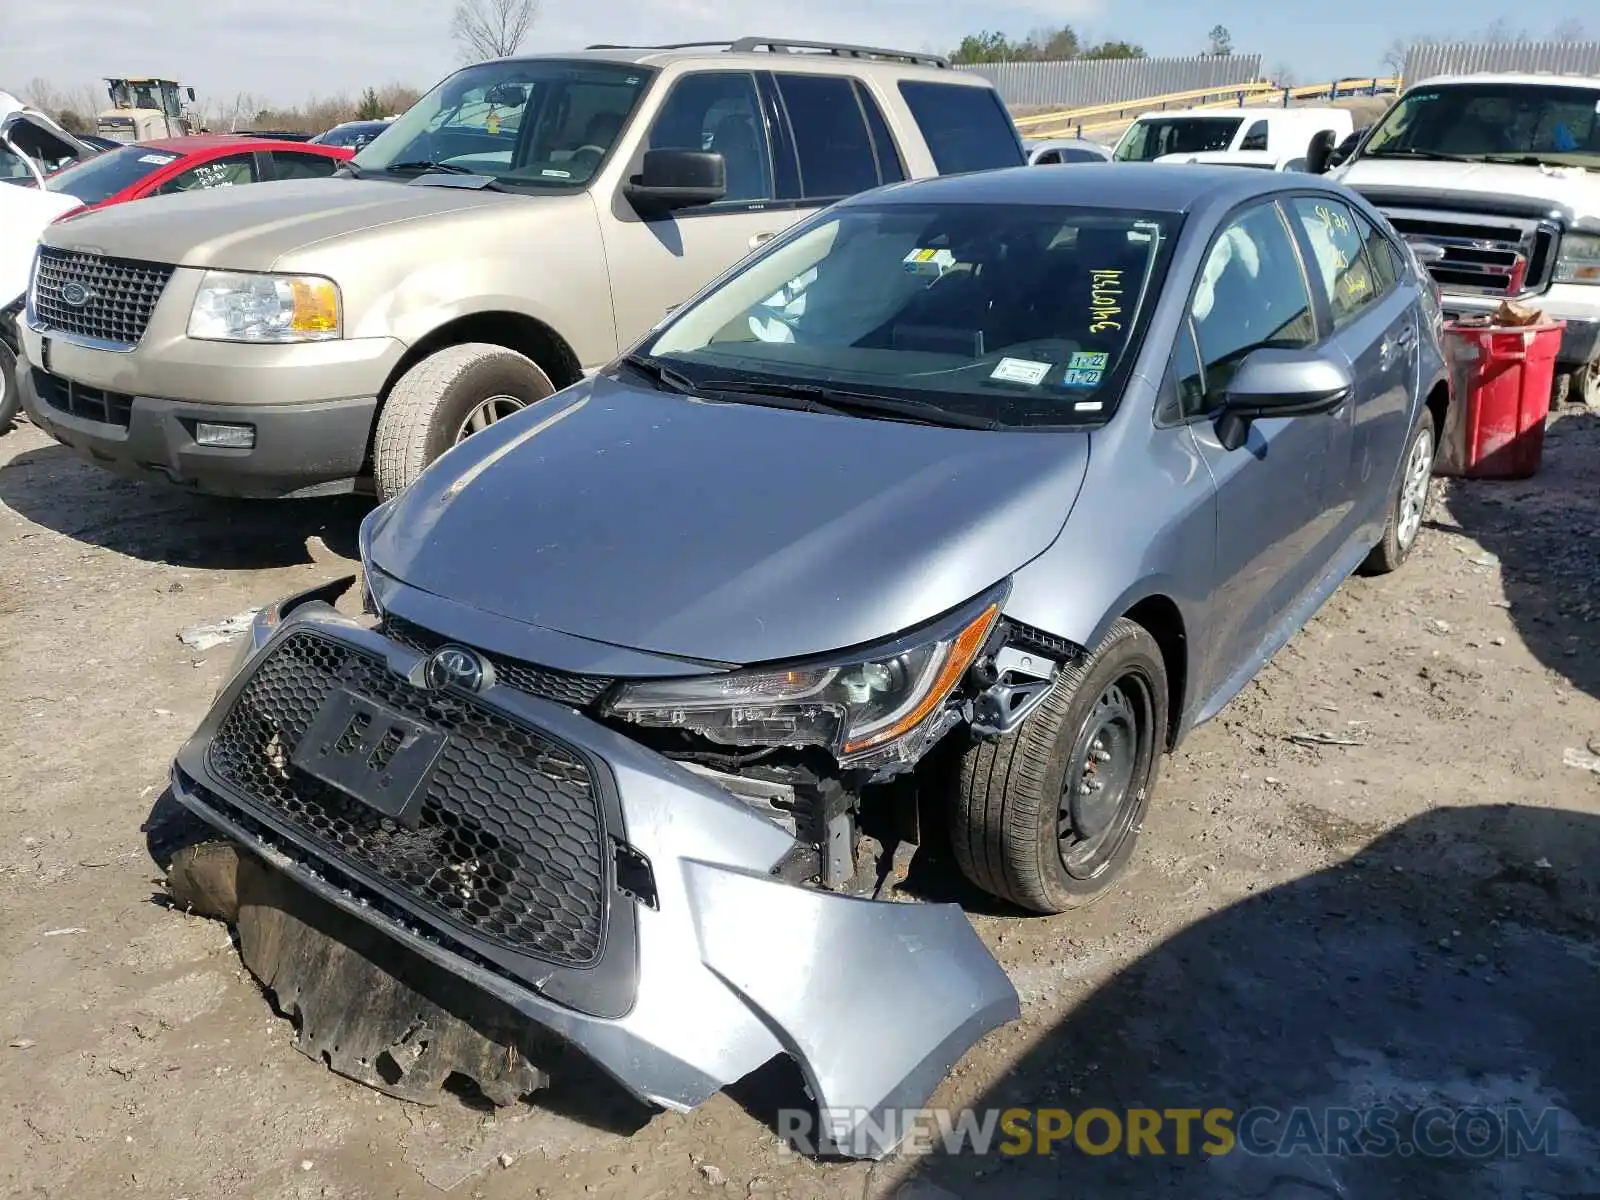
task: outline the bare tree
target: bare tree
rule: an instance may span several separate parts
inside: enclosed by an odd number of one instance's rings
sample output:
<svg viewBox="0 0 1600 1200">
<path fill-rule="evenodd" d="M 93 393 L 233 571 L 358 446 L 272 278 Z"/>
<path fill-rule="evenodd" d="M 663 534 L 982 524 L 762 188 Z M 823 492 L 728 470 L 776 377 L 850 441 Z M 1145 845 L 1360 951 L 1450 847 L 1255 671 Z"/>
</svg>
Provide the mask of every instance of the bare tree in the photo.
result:
<svg viewBox="0 0 1600 1200">
<path fill-rule="evenodd" d="M 1573 42 L 1586 40 L 1588 36 L 1586 29 L 1582 22 L 1576 19 L 1567 19 L 1558 24 L 1551 33 L 1550 40 L 1560 42 Z"/>
<path fill-rule="evenodd" d="M 1227 28 L 1219 23 L 1208 32 L 1208 55 L 1216 57 L 1227 57 L 1233 53 L 1233 43 L 1231 34 Z"/>
<path fill-rule="evenodd" d="M 1526 31 L 1514 29 L 1505 18 L 1497 18 L 1485 30 L 1482 36 L 1484 42 L 1496 44 L 1525 41 L 1529 40 Z"/>
<path fill-rule="evenodd" d="M 468 61 L 479 61 L 510 56 L 519 49 L 539 15 L 540 0 L 460 0 L 454 11 L 451 23 L 452 37 L 460 44 L 463 57 Z"/>
</svg>

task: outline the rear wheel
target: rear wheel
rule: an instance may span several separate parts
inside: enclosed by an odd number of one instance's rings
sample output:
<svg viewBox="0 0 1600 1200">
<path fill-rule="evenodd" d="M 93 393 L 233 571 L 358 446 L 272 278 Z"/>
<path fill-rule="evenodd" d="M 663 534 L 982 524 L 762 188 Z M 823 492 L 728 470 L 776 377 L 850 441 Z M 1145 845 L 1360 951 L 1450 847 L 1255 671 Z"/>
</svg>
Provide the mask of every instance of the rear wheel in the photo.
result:
<svg viewBox="0 0 1600 1200">
<path fill-rule="evenodd" d="M 1600 359 L 1582 365 L 1564 374 L 1558 379 L 1556 387 L 1556 403 L 1582 404 L 1592 409 L 1600 409 Z"/>
<path fill-rule="evenodd" d="M 957 861 L 968 878 L 988 892 L 1040 913 L 1055 913 L 1084 906 L 1110 891 L 1131 858 L 1157 775 L 1167 722 L 1167 676 L 1161 650 L 1149 632 L 1135 622 L 1120 618 L 1087 660 L 1065 671 L 1051 695 L 1017 731 L 967 751 L 951 815 L 951 836 Z"/>
<path fill-rule="evenodd" d="M 1360 574 L 1379 575 L 1394 571 L 1409 557 L 1418 539 L 1431 489 L 1433 467 L 1437 446 L 1432 415 L 1425 412 L 1409 442 L 1402 463 L 1401 473 L 1382 537 L 1360 566 Z"/>
<path fill-rule="evenodd" d="M 552 394 L 556 389 L 546 373 L 528 357 L 496 344 L 468 343 L 445 348 L 418 362 L 395 383 L 379 417 L 374 448 L 374 477 L 380 499 L 387 499 L 404 490 L 434 460 L 462 440 Z"/>
</svg>

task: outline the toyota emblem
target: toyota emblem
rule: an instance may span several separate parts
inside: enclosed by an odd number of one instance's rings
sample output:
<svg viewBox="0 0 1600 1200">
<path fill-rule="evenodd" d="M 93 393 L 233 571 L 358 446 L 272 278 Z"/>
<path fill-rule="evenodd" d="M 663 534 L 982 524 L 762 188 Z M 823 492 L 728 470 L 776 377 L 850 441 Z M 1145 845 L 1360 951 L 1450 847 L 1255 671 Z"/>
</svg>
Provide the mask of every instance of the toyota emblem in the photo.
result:
<svg viewBox="0 0 1600 1200">
<path fill-rule="evenodd" d="M 74 308 L 82 308 L 95 298 L 96 294 L 88 287 L 78 281 L 69 281 L 62 286 L 60 297 L 63 303 Z"/>
<path fill-rule="evenodd" d="M 481 657 L 470 649 L 454 645 L 442 647 L 431 654 L 424 668 L 424 680 L 429 688 L 436 689 L 452 687 L 471 692 L 478 692 L 484 689 L 490 679 L 490 671 Z"/>
</svg>

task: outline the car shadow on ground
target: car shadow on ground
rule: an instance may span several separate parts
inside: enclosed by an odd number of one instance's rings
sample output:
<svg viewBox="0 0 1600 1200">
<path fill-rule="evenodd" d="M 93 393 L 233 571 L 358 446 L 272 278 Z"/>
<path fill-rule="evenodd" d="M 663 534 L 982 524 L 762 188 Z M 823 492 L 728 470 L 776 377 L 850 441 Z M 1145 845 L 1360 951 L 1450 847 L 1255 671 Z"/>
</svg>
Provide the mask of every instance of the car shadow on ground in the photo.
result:
<svg viewBox="0 0 1600 1200">
<path fill-rule="evenodd" d="M 204 569 L 254 569 L 299 565 L 314 561 L 306 547 L 307 537 L 319 536 L 332 553 L 354 559 L 359 522 L 373 504 L 370 499 L 353 496 L 294 501 L 237 501 L 207 497 L 120 478 L 85 463 L 64 447 L 51 446 L 21 453 L 0 468 L 0 502 L 28 520 L 76 540 L 143 560 Z"/>
<path fill-rule="evenodd" d="M 1600 615 L 1600 414 L 1582 411 L 1553 420 L 1548 428 L 1541 470 L 1530 479 L 1517 481 L 1459 480 L 1452 483 L 1448 506 L 1461 532 L 1474 539 L 1499 563 L 1508 611 L 1520 636 L 1540 663 L 1591 696 L 1600 697 L 1600 654 L 1595 651 L 1595 624 Z"/>
<path fill-rule="evenodd" d="M 1124 1138 L 1115 1144 L 1105 1115 L 1089 1119 L 1080 1148 L 1074 1127 L 1047 1152 L 1000 1153 L 1009 1138 L 1001 1127 L 987 1155 L 940 1147 L 894 1164 L 883 1194 L 918 1200 L 1094 1196 L 1104 1200 L 1151 1196 L 1336 1197 L 1546 1198 L 1600 1195 L 1600 1047 L 1593 1016 L 1600 987 L 1600 893 L 1593 864 L 1600 860 L 1600 817 L 1569 811 L 1506 805 L 1432 811 L 1383 836 L 1347 862 L 1245 899 L 1172 937 L 1070 1009 L 972 1106 L 977 1109 L 1052 1108 L 1077 1116 L 1098 1108 L 1119 1122 Z M 1132 1155 L 1126 1135 L 1131 1109 L 1156 1110 L 1156 1154 L 1146 1139 Z M 1227 1109 L 1236 1144 L 1224 1154 L 1199 1115 Z M 1196 1110 L 1188 1153 L 1181 1153 L 1173 1110 Z M 1501 1153 L 1513 1136 L 1522 1139 L 1519 1156 Z"/>
</svg>

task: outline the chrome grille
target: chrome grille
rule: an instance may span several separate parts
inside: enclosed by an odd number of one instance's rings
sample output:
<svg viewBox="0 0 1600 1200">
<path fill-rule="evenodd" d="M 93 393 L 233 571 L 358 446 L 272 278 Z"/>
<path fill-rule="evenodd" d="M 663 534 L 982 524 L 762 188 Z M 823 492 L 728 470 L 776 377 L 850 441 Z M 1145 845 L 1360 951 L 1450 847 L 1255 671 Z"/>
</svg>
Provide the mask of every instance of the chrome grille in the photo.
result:
<svg viewBox="0 0 1600 1200">
<path fill-rule="evenodd" d="M 41 247 L 30 302 L 34 323 L 42 329 L 92 339 L 119 347 L 133 347 L 142 338 L 152 313 L 175 269 L 170 265 Z M 83 303 L 69 303 L 81 294 Z"/>
<path fill-rule="evenodd" d="M 1424 214 L 1411 210 L 1384 210 L 1396 230 L 1411 243 L 1434 245 L 1444 252 L 1443 258 L 1428 267 L 1443 292 L 1513 298 L 1540 292 L 1548 285 L 1553 264 L 1554 230 L 1546 226 L 1502 218 Z"/>
</svg>

